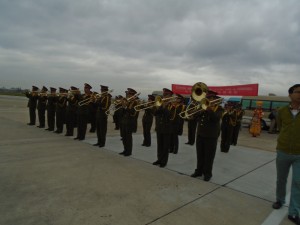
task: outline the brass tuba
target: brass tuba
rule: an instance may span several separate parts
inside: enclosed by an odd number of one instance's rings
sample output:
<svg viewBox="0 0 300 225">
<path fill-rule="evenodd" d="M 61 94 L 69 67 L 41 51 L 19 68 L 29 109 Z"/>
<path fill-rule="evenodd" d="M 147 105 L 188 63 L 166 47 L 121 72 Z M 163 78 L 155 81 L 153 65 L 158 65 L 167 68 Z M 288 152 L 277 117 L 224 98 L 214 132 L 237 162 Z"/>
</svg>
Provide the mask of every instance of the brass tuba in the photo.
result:
<svg viewBox="0 0 300 225">
<path fill-rule="evenodd" d="M 208 88 L 206 84 L 202 82 L 196 82 L 192 87 L 191 101 L 190 103 L 185 110 L 180 113 L 179 114 L 180 117 L 184 119 L 188 119 L 193 115 L 198 112 L 202 109 L 203 104 L 207 103 L 206 95 L 208 91 Z"/>
</svg>

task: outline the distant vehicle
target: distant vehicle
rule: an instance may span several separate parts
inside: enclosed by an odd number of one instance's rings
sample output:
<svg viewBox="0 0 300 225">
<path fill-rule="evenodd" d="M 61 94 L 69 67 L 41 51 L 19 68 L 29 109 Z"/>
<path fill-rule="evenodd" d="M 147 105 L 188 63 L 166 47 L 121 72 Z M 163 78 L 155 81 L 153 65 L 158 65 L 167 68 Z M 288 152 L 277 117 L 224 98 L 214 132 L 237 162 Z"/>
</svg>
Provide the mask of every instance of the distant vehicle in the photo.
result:
<svg viewBox="0 0 300 225">
<path fill-rule="evenodd" d="M 287 96 L 243 96 L 241 99 L 241 103 L 242 107 L 245 111 L 245 115 L 243 118 L 243 126 L 249 126 L 251 122 L 253 111 L 257 106 L 256 107 L 256 102 L 259 101 L 263 102 L 262 107 L 264 112 L 264 116 L 262 120 L 262 129 L 267 130 L 271 121 L 268 118 L 270 112 L 274 109 L 275 109 L 288 105 L 291 99 Z"/>
</svg>

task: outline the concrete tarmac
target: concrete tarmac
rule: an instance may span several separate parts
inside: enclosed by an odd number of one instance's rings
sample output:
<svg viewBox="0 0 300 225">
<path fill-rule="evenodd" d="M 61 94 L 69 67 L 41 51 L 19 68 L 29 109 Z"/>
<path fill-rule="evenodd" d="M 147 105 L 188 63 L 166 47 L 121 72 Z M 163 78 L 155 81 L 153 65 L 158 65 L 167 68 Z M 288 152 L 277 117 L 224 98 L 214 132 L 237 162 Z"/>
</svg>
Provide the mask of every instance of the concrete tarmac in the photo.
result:
<svg viewBox="0 0 300 225">
<path fill-rule="evenodd" d="M 178 154 L 170 154 L 168 164 L 164 169 L 151 164 L 156 160 L 156 137 L 154 131 L 152 137 L 152 147 L 140 146 L 143 140 L 140 120 L 138 131 L 133 137 L 133 154 L 129 157 L 118 155 L 123 149 L 119 134 L 115 129 L 110 116 L 107 140 L 105 148 L 99 148 L 92 145 L 96 142 L 96 133 L 87 133 L 86 140 L 81 141 L 32 126 L 27 125 L 29 118 L 26 98 L 20 97 L 0 96 L 0 221 L 0 225 L 140 225 L 146 224 L 157 225 L 283 225 L 293 224 L 287 219 L 287 204 L 280 210 L 272 210 L 272 203 L 275 199 L 275 188 L 276 178 L 275 157 L 276 136 L 263 132 L 260 137 L 253 138 L 243 129 L 237 146 L 232 146 L 229 153 L 221 153 L 218 147 L 211 181 L 206 182 L 201 178 L 190 178 L 196 166 L 196 153 L 195 146 L 184 145 L 187 140 L 185 123 L 184 134 L 179 138 L 180 146 Z M 290 178 L 287 190 L 290 191 Z"/>
</svg>

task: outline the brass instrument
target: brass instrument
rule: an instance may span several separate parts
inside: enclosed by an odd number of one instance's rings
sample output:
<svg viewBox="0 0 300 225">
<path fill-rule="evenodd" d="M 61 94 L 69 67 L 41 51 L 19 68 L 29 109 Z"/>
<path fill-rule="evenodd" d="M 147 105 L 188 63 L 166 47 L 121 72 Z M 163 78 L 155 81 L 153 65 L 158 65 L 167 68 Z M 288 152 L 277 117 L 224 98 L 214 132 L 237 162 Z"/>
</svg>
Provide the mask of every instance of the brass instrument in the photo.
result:
<svg viewBox="0 0 300 225">
<path fill-rule="evenodd" d="M 25 91 L 24 94 L 27 95 L 33 95 L 38 96 L 40 92 L 41 91 Z"/>
<path fill-rule="evenodd" d="M 154 101 L 151 101 L 145 102 L 135 106 L 134 109 L 137 111 L 139 111 L 154 107 L 159 107 L 165 102 L 170 102 L 174 101 L 179 97 L 175 96 L 170 97 L 166 98 L 162 98 L 161 96 L 156 96 Z"/>
<path fill-rule="evenodd" d="M 114 89 L 109 90 L 104 92 L 98 93 L 94 95 L 94 101 L 96 101 L 102 97 L 104 96 L 102 95 L 106 95 L 114 91 L 113 90 Z"/>
<path fill-rule="evenodd" d="M 106 115 L 111 115 L 111 112 L 115 112 L 121 108 L 122 108 L 124 104 L 127 104 L 136 99 L 140 94 L 140 92 L 137 93 L 132 96 L 128 98 L 124 98 L 120 100 L 115 100 L 108 110 L 104 113 L 106 113 Z"/>
<path fill-rule="evenodd" d="M 191 104 L 188 105 L 185 111 L 182 111 L 179 115 L 180 117 L 184 119 L 188 119 L 193 115 L 201 111 L 206 110 L 207 110 L 208 107 L 213 107 L 218 105 L 222 103 L 223 102 L 223 98 L 219 98 L 211 101 L 207 98 L 206 99 L 206 95 L 208 91 L 207 85 L 201 82 L 197 82 L 199 83 L 194 84 L 192 88 L 192 93 L 191 98 L 192 96 L 192 100 Z"/>
</svg>

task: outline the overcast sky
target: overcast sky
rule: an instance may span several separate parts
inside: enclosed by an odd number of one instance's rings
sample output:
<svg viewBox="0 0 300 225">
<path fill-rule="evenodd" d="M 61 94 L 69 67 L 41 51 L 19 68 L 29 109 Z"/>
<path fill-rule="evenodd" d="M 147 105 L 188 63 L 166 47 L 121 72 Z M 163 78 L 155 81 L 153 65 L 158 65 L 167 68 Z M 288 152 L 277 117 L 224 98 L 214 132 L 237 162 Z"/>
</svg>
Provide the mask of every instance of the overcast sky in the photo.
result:
<svg viewBox="0 0 300 225">
<path fill-rule="evenodd" d="M 0 70 L 1 86 L 12 87 L 31 88 L 31 86 L 64 87 L 76 86 L 82 89 L 84 83 L 89 83 L 95 91 L 99 91 L 101 85 L 105 85 L 114 90 L 113 95 L 123 94 L 128 87 L 133 88 L 145 95 L 165 87 L 170 89 L 172 84 L 192 85 L 200 81 L 210 86 L 217 86 L 259 83 L 259 95 L 274 93 L 278 95 L 287 95 L 287 88 L 299 82 L 300 60 L 300 0 L 83 0 L 0 0 Z"/>
</svg>

